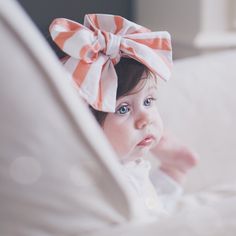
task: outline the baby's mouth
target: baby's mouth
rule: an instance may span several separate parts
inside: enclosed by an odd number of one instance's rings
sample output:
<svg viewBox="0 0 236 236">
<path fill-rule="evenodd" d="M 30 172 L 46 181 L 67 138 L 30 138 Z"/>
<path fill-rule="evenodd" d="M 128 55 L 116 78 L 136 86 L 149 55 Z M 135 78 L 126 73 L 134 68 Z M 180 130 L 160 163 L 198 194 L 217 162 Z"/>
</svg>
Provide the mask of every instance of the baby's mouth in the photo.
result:
<svg viewBox="0 0 236 236">
<path fill-rule="evenodd" d="M 137 145 L 138 146 L 144 147 L 149 146 L 155 141 L 155 137 L 152 135 L 147 135 L 145 138 L 140 141 Z"/>
</svg>

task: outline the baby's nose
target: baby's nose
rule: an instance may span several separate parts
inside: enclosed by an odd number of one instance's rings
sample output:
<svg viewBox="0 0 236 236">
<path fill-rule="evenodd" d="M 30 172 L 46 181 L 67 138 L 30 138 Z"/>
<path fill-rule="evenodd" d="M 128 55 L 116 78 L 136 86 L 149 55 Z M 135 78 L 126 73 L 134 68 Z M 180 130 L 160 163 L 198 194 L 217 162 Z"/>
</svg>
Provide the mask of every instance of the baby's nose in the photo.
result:
<svg viewBox="0 0 236 236">
<path fill-rule="evenodd" d="M 151 123 L 151 119 L 150 115 L 146 112 L 142 112 L 137 118 L 135 121 L 135 128 L 138 129 L 142 129 L 144 128 Z"/>
</svg>

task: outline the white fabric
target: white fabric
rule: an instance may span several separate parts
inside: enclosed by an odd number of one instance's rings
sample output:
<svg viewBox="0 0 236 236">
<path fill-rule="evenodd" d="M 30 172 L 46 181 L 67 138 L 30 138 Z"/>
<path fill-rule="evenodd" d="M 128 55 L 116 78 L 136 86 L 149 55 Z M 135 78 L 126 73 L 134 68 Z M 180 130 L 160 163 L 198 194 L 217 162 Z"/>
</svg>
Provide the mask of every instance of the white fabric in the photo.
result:
<svg viewBox="0 0 236 236">
<path fill-rule="evenodd" d="M 29 236 L 34 235 L 40 236 L 51 235 L 63 236 L 74 235 L 121 235 L 137 236 L 142 235 L 189 236 L 210 235 L 219 236 L 236 236 L 236 197 L 235 184 L 202 191 L 195 195 L 187 195 L 180 201 L 179 210 L 173 216 L 148 224 L 145 220 L 145 212 L 133 199 L 134 195 L 125 180 L 121 169 L 97 125 L 69 83 L 60 65 L 36 29 L 14 1 L 0 1 L 0 31 L 1 35 L 0 54 L 2 58 L 0 65 L 1 76 L 0 83 L 0 209 L 0 235 L 8 236 L 19 235 Z M 235 129 L 233 122 L 235 118 L 235 68 L 236 56 L 235 51 L 204 58 L 201 57 L 176 63 L 175 75 L 185 80 L 182 85 L 172 82 L 173 87 L 166 93 L 165 108 L 173 118 L 168 124 L 175 130 L 184 131 L 183 127 L 188 126 L 186 133 L 176 132 L 192 144 L 195 140 L 202 153 L 209 154 L 202 157 L 203 165 L 200 165 L 199 174 L 195 179 L 202 187 L 219 179 L 226 181 L 230 177 L 235 180 L 235 147 L 233 137 Z M 190 101 L 202 101 L 196 112 L 191 109 Z M 186 93 L 192 85 L 191 79 L 195 79 L 195 93 Z M 213 108 L 214 120 L 207 116 L 209 107 Z M 188 68 L 197 68 L 192 78 Z M 179 103 L 177 98 L 168 94 L 179 95 Z M 181 96 L 189 99 L 181 102 Z M 224 101 L 220 110 L 217 105 Z M 226 119 L 222 119 L 224 114 L 228 114 Z M 216 104 L 216 95 L 220 96 Z M 214 98 L 209 91 L 214 91 Z M 173 106 L 166 106 L 169 102 Z M 181 109 L 176 105 L 182 105 Z M 206 164 L 209 157 L 209 165 Z M 189 74 L 184 74 L 187 70 Z"/>
<path fill-rule="evenodd" d="M 163 205 L 164 210 L 165 210 L 168 215 L 171 215 L 172 212 L 175 211 L 176 206 L 181 198 L 184 192 L 182 186 L 171 178 L 166 174 L 158 168 L 155 169 L 150 172 L 150 179 L 152 183 L 156 190 L 158 196 Z"/>
<path fill-rule="evenodd" d="M 137 204 L 143 205 L 143 208 L 146 209 L 152 220 L 157 220 L 163 217 L 169 216 L 176 206 L 177 202 L 182 194 L 182 187 L 176 182 L 169 177 L 158 168 L 152 171 L 151 170 L 151 165 L 149 161 L 144 159 L 137 159 L 139 160 L 129 162 L 121 166 L 123 170 L 124 175 L 132 189 L 135 193 L 134 201 L 137 201 Z"/>
</svg>

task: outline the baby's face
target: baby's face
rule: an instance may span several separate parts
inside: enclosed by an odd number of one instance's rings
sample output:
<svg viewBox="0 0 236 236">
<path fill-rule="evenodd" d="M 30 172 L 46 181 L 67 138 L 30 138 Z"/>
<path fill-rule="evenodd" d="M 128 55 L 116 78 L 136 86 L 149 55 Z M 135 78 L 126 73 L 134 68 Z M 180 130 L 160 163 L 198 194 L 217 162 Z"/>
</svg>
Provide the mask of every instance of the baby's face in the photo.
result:
<svg viewBox="0 0 236 236">
<path fill-rule="evenodd" d="M 157 88 L 154 79 L 148 79 L 144 86 L 140 91 L 140 83 L 136 86 L 130 95 L 119 98 L 116 103 L 116 109 L 115 113 L 109 113 L 106 118 L 103 127 L 105 134 L 116 152 L 123 162 L 126 162 L 138 159 L 145 156 L 151 148 L 159 142 L 163 132 L 163 124 L 157 108 L 156 100 L 157 98 Z"/>
</svg>

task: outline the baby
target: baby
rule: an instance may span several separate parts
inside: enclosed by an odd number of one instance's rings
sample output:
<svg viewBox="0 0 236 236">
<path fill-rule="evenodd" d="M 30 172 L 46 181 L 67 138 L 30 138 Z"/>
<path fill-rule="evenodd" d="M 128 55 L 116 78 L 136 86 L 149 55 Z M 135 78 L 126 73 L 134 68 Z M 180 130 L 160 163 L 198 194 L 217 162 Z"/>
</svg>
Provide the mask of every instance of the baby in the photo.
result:
<svg viewBox="0 0 236 236">
<path fill-rule="evenodd" d="M 99 14 L 85 15 L 84 25 L 65 19 L 55 19 L 50 26 L 50 32 L 54 41 L 68 56 L 64 61 L 64 66 L 71 76 L 84 100 L 88 103 L 90 108 L 116 153 L 123 167 L 124 173 L 132 189 L 136 192 L 137 200 L 154 215 L 169 209 L 181 194 L 182 190 L 180 183 L 187 171 L 196 164 L 196 156 L 191 150 L 175 141 L 170 135 L 163 131 L 163 124 L 158 110 L 157 97 L 158 79 L 169 80 L 172 63 L 172 56 L 170 36 L 167 32 L 152 32 L 148 29 L 118 16 Z M 150 152 L 160 160 L 160 168 L 151 172 L 151 164 L 146 158 Z"/>
</svg>

